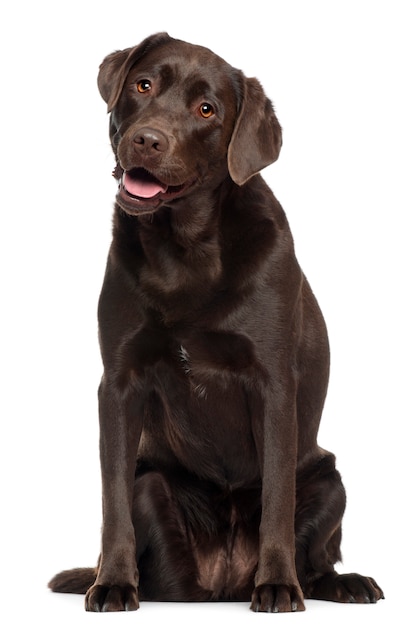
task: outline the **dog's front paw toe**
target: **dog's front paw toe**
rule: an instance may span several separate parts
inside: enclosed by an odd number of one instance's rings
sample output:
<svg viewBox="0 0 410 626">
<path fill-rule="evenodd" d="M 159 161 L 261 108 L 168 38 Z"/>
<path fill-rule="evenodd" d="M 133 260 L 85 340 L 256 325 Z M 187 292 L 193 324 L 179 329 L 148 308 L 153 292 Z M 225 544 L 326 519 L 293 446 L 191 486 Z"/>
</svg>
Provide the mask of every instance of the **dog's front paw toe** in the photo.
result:
<svg viewBox="0 0 410 626">
<path fill-rule="evenodd" d="M 303 597 L 299 588 L 295 586 L 266 584 L 258 586 L 254 591 L 252 597 L 251 609 L 255 612 L 266 612 L 271 613 L 305 611 Z"/>
<path fill-rule="evenodd" d="M 106 585 L 95 584 L 87 592 L 85 600 L 85 607 L 87 611 L 96 612 L 132 611 L 139 609 L 138 592 L 134 585 L 114 585 L 110 586 Z"/>
</svg>

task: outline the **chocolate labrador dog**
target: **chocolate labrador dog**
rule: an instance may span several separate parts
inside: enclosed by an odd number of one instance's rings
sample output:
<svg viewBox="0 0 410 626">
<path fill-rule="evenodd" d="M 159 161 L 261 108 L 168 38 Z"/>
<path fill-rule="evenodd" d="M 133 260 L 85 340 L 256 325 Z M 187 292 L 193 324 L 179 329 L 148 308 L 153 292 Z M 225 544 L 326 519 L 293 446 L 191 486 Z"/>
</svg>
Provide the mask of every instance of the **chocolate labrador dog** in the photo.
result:
<svg viewBox="0 0 410 626">
<path fill-rule="evenodd" d="M 375 602 L 384 596 L 374 579 L 356 574 L 338 575 L 333 566 L 340 558 L 341 522 L 345 506 L 345 494 L 333 455 L 317 445 L 317 433 L 328 384 L 329 354 L 326 328 L 318 305 L 295 257 L 292 237 L 284 211 L 258 172 L 278 158 L 281 145 L 281 129 L 271 104 L 257 80 L 243 75 L 209 50 L 174 39 L 163 33 L 149 37 L 135 47 L 110 54 L 102 63 L 97 84 L 110 112 L 110 137 L 116 161 L 115 176 L 118 182 L 112 241 L 99 306 L 100 338 L 104 372 L 99 392 L 100 414 L 100 449 L 103 491 L 102 547 L 98 567 L 62 571 L 49 584 L 53 591 L 85 593 L 87 611 L 136 610 L 140 599 L 158 601 L 250 601 L 253 611 L 279 612 L 304 610 L 304 598 L 363 603 Z"/>
</svg>

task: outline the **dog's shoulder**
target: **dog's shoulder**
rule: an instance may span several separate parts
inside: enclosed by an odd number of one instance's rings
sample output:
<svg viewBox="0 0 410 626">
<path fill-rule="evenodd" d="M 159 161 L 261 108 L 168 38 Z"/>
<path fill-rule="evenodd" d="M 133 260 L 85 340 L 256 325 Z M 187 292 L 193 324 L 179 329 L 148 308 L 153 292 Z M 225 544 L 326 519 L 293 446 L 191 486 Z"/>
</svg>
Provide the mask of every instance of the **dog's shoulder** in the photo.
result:
<svg viewBox="0 0 410 626">
<path fill-rule="evenodd" d="M 237 240 L 243 253 L 253 254 L 257 253 L 257 257 L 273 254 L 278 246 L 293 254 L 293 241 L 288 221 L 285 212 L 269 186 L 260 175 L 256 175 L 241 187 L 235 186 L 227 201 L 222 213 L 222 229 L 230 240 Z"/>
</svg>

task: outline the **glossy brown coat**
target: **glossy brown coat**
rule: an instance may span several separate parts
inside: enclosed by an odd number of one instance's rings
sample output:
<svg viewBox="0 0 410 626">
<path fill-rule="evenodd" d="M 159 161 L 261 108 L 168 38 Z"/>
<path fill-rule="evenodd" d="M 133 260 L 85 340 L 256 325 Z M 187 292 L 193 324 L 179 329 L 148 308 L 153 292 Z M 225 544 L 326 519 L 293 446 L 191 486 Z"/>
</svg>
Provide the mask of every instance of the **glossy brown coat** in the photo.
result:
<svg viewBox="0 0 410 626">
<path fill-rule="evenodd" d="M 110 136 L 116 160 L 115 175 L 119 183 L 114 215 L 113 238 L 99 305 L 100 334 L 104 373 L 99 391 L 104 520 L 99 568 L 74 570 L 57 575 L 49 584 L 54 591 L 86 591 L 86 607 L 90 612 L 138 609 L 138 598 L 157 601 L 250 600 L 253 611 L 303 611 L 305 597 L 350 602 L 376 602 L 383 594 L 372 579 L 355 574 L 340 576 L 333 569 L 340 556 L 341 523 L 346 496 L 332 454 L 318 447 L 316 438 L 328 383 L 329 353 L 325 324 L 311 289 L 296 260 L 291 233 L 282 208 L 258 172 L 279 156 L 282 132 L 271 104 L 257 80 L 248 78 L 207 49 L 158 34 L 133 48 L 107 56 L 100 69 L 99 87 L 110 113 Z"/>
</svg>

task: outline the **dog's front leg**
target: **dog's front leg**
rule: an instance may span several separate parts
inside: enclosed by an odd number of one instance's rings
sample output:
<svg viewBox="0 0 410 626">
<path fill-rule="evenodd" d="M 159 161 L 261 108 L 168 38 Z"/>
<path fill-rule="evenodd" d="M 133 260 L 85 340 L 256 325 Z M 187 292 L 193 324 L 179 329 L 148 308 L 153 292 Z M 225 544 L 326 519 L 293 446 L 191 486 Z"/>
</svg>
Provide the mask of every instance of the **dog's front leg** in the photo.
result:
<svg viewBox="0 0 410 626">
<path fill-rule="evenodd" d="M 137 453 L 142 427 L 142 418 L 132 401 L 131 395 L 120 391 L 115 384 L 104 378 L 99 389 L 100 419 L 100 454 L 102 478 L 103 504 L 102 545 L 97 580 L 87 593 L 85 602 L 87 611 L 117 611 L 138 609 L 138 574 L 136 562 L 136 546 L 134 529 L 132 521 L 132 505 Z"/>
<path fill-rule="evenodd" d="M 253 611 L 274 612 L 297 611 L 304 610 L 303 595 L 297 578 L 295 562 L 295 535 L 294 531 L 297 446 L 296 403 L 292 380 L 286 385 L 271 384 L 259 408 L 254 416 L 254 434 L 262 477 L 262 510 L 259 540 L 259 558 L 251 607 Z"/>
</svg>

